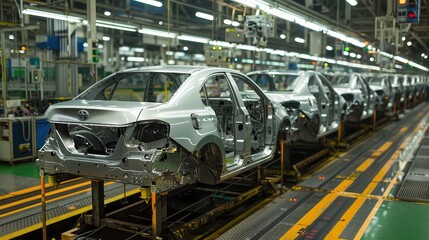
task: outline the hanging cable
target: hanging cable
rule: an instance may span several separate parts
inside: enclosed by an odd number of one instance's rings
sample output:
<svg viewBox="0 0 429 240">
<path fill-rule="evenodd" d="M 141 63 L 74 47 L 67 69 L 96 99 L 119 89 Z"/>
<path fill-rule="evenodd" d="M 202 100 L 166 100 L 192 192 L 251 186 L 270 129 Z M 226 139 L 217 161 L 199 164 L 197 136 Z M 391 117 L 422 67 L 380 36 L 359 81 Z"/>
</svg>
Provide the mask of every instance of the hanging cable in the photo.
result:
<svg viewBox="0 0 429 240">
<path fill-rule="evenodd" d="M 32 118 L 29 117 L 27 121 L 27 137 L 25 134 L 25 123 L 23 119 L 19 119 L 20 123 L 21 121 L 22 129 L 22 137 L 25 142 L 29 142 L 31 135 L 31 126 L 30 128 L 31 124 Z"/>
</svg>

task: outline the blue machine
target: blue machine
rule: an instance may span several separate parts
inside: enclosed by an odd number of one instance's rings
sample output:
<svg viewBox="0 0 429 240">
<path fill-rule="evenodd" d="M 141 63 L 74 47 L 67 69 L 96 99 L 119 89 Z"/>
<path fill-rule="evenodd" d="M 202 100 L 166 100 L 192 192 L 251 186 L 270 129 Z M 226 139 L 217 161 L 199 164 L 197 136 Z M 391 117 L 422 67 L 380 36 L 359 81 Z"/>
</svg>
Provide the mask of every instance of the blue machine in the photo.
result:
<svg viewBox="0 0 429 240">
<path fill-rule="evenodd" d="M 39 149 L 43 146 L 50 129 L 50 125 L 45 117 L 15 117 L 13 118 L 0 118 L 0 161 L 8 161 L 11 165 L 14 161 L 25 160 L 31 160 L 36 158 L 38 149 Z"/>
</svg>

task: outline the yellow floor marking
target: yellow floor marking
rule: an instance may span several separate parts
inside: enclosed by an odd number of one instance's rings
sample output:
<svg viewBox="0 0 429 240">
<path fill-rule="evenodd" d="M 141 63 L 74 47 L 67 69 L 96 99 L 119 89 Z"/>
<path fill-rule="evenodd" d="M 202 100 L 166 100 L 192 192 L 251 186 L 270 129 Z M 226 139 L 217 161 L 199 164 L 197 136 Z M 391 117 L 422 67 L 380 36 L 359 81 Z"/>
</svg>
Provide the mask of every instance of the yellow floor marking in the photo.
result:
<svg viewBox="0 0 429 240">
<path fill-rule="evenodd" d="M 20 195 L 26 194 L 31 192 L 40 191 L 41 187 L 42 186 L 38 185 L 36 186 L 35 186 L 20 190 L 16 191 L 0 196 L 0 200 L 4 200 L 5 199 L 14 197 Z M 68 183 L 74 181 L 76 181 L 81 179 L 83 178 L 75 178 L 73 179 L 72 179 L 61 182 L 61 184 Z M 47 185 L 46 183 L 46 188 L 54 186 L 53 184 L 48 183 Z"/>
<path fill-rule="evenodd" d="M 318 218 L 332 203 L 338 196 L 339 195 L 333 194 L 329 194 L 326 196 L 318 203 L 306 214 L 288 231 L 279 239 L 283 240 L 290 239 L 294 239 L 298 238 L 301 234 L 302 230 L 306 228 Z"/>
<path fill-rule="evenodd" d="M 328 234 L 323 238 L 326 239 L 339 239 L 339 238 L 341 234 L 360 208 L 364 203 L 366 199 L 364 198 L 357 198 L 354 202 L 343 215 L 341 218 Z"/>
<path fill-rule="evenodd" d="M 0 196 L 0 200 L 2 200 L 10 198 L 21 195 L 26 194 L 32 192 L 39 191 L 40 193 L 40 185 L 39 185 L 13 192 Z M 50 187 L 54 185 L 52 184 L 46 184 L 46 187 Z"/>
<path fill-rule="evenodd" d="M 390 141 L 387 141 L 389 142 L 385 142 L 378 150 L 377 148 L 377 152 L 384 152 L 394 143 Z"/>
<path fill-rule="evenodd" d="M 90 191 L 92 190 L 88 188 L 87 188 L 76 192 L 69 193 L 71 194 L 62 195 L 59 197 L 51 199 L 46 201 L 46 203 L 50 203 L 55 201 L 70 197 L 78 194 L 83 193 Z M 8 212 L 1 215 L 0 214 L 0 218 L 10 215 L 35 207 L 42 204 L 39 202 L 37 203 L 20 208 L 13 211 Z M 110 182 L 103 184 L 106 186 L 113 184 L 115 182 Z"/>
<path fill-rule="evenodd" d="M 373 163 L 375 159 L 373 158 L 369 158 L 363 162 L 356 170 L 356 171 L 361 172 L 367 171 L 365 170 Z"/>
<path fill-rule="evenodd" d="M 329 194 L 322 199 L 306 214 L 287 232 L 280 239 L 295 239 L 300 236 L 300 232 L 302 228 L 306 228 L 318 218 L 332 203 L 338 196 L 337 194 Z M 350 179 L 344 179 L 332 192 L 342 192 L 350 186 L 354 181 Z"/>
<path fill-rule="evenodd" d="M 382 152 L 373 152 L 375 153 L 371 154 L 371 157 L 377 158 L 377 157 L 381 156 Z"/>
<path fill-rule="evenodd" d="M 11 207 L 28 202 L 39 199 L 41 198 L 41 194 L 40 194 L 27 198 L 23 199 L 13 202 L 0 206 L 0 210 L 6 209 L 10 207 Z M 82 183 L 63 188 L 57 190 L 51 191 L 47 193 L 46 194 L 47 197 L 50 196 L 60 193 L 68 191 L 72 189 L 73 189 L 85 186 L 90 184 L 90 181 L 87 181 Z"/>
<path fill-rule="evenodd" d="M 399 133 L 403 133 L 407 131 L 408 129 L 408 127 L 402 127 L 399 132 Z"/>
<path fill-rule="evenodd" d="M 91 210 L 93 206 L 89 205 L 70 212 L 47 220 L 47 225 L 50 225 L 63 220 L 83 213 Z M 43 224 L 39 223 L 34 225 L 21 229 L 20 230 L 1 237 L 0 239 L 11 239 L 22 235 L 42 228 L 42 225 Z M 119 200 L 123 198 L 124 194 L 122 193 L 120 194 L 115 196 L 105 201 L 105 205 Z M 126 197 L 136 194 L 140 193 L 140 191 L 137 187 L 137 189 L 131 190 L 126 193 Z"/>
</svg>

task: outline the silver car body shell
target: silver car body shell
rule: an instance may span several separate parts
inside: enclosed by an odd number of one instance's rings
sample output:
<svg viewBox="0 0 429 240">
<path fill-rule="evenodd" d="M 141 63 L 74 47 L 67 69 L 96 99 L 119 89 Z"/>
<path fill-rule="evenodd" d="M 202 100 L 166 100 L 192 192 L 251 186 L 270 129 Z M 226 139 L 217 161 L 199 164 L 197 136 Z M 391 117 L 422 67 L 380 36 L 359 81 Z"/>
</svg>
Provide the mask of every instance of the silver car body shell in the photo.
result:
<svg viewBox="0 0 429 240">
<path fill-rule="evenodd" d="M 217 127 L 216 114 L 212 108 L 203 104 L 199 97 L 199 93 L 205 81 L 209 75 L 218 73 L 226 74 L 231 82 L 231 74 L 245 76 L 236 71 L 230 69 L 180 66 L 160 67 L 162 66 L 124 70 L 106 78 L 110 78 L 116 74 L 147 71 L 156 72 L 186 73 L 190 75 L 166 103 L 132 102 L 93 100 L 79 99 L 87 93 L 94 90 L 90 88 L 71 101 L 52 105 L 45 114 L 52 127 L 52 131 L 44 146 L 39 152 L 39 158 L 37 162 L 44 171 L 49 174 L 68 173 L 96 179 L 113 180 L 145 186 L 151 186 L 155 182 L 157 191 L 167 191 L 198 180 L 195 176 L 195 153 L 208 144 L 216 144 L 220 151 L 221 163 L 221 172 L 218 178 L 209 181 L 214 184 L 241 173 L 270 160 L 274 157 L 277 140 L 277 134 L 283 122 L 291 121 L 284 108 L 278 103 L 271 103 L 266 97 L 262 95 L 267 115 L 265 126 L 265 148 L 257 154 L 251 154 L 249 145 L 251 140 L 249 133 L 244 133 L 243 137 L 237 138 L 235 144 L 243 150 L 233 158 L 234 164 L 228 165 L 224 147 L 225 143 L 221 137 Z M 63 124 L 125 128 L 124 134 L 119 137 L 114 152 L 110 155 L 84 154 L 77 152 L 73 146 L 73 139 L 66 138 L 55 128 Z M 137 123 L 158 122 L 169 124 L 169 146 L 163 148 L 139 150 L 130 139 Z M 232 85 L 233 93 L 233 101 L 236 101 L 238 109 L 244 114 L 249 114 L 246 110 L 236 85 Z M 78 118 L 77 114 L 82 108 L 91 114 L 84 122 Z M 201 125 L 198 130 L 192 125 L 191 114 L 201 117 L 200 121 Z M 250 122 L 242 122 L 245 131 L 251 131 Z M 173 160 L 167 161 L 162 160 L 164 155 L 171 156 Z M 184 169 L 192 174 L 183 174 Z"/>
<path fill-rule="evenodd" d="M 348 106 L 347 114 L 345 120 L 351 122 L 359 122 L 364 119 L 366 119 L 373 116 L 374 111 L 378 102 L 378 98 L 374 92 L 369 86 L 367 82 L 363 79 L 361 75 L 357 73 L 353 73 L 349 74 L 341 74 L 344 76 L 348 76 L 350 79 L 348 86 L 345 86 L 333 84 L 333 86 L 336 92 L 341 95 L 344 96 L 346 100 L 349 99 L 345 96 L 348 94 L 354 97 L 351 101 L 347 101 Z M 361 90 L 357 88 L 358 84 L 357 83 L 359 80 L 365 87 L 368 92 L 365 96 Z"/>
<path fill-rule="evenodd" d="M 267 96 L 272 100 L 276 102 L 282 102 L 284 106 L 292 102 L 299 102 L 299 111 L 289 111 L 290 116 L 295 115 L 297 120 L 293 122 L 296 124 L 294 125 L 298 140 L 307 141 L 314 141 L 333 132 L 337 131 L 341 120 L 341 115 L 346 105 L 344 98 L 337 94 L 327 80 L 325 80 L 332 92 L 336 94 L 336 100 L 332 102 L 333 111 L 327 113 L 323 113 L 320 111 L 323 107 L 322 105 L 310 91 L 308 85 L 310 77 L 317 77 L 321 82 L 320 78 L 325 78 L 320 73 L 313 71 L 300 72 L 276 71 L 265 70 L 247 73 L 248 76 L 273 75 L 288 75 L 297 76 L 297 82 L 293 89 L 294 90 L 284 91 L 274 89 L 275 84 L 270 82 L 270 87 L 271 91 L 266 91 Z M 326 96 L 326 90 L 322 88 L 323 94 L 321 95 Z M 317 123 L 318 126 L 312 126 L 312 123 Z M 325 116 L 329 114 L 333 116 Z"/>
</svg>

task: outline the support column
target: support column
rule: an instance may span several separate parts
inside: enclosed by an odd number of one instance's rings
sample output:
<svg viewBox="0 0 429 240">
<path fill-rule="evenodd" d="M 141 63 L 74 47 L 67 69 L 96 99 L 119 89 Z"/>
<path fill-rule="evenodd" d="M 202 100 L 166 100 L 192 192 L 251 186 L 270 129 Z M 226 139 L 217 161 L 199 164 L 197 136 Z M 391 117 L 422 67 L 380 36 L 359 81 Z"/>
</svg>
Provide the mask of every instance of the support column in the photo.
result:
<svg viewBox="0 0 429 240">
<path fill-rule="evenodd" d="M 92 63 L 92 43 L 93 41 L 97 41 L 96 20 L 96 0 L 88 0 L 87 3 L 87 16 L 88 24 L 87 26 L 88 30 L 87 41 L 88 45 L 87 52 L 87 57 L 88 63 Z M 92 64 L 91 67 L 91 71 L 93 78 L 93 82 L 91 83 L 95 83 L 98 79 L 97 72 L 97 66 L 96 64 Z"/>
<path fill-rule="evenodd" d="M 152 186 L 151 194 L 152 194 L 151 198 L 152 204 L 152 234 L 155 238 L 161 234 L 162 232 L 162 222 L 167 216 L 167 198 L 166 194 L 162 193 L 157 193 L 154 188 L 156 187 Z"/>
<path fill-rule="evenodd" d="M 104 200 L 104 181 L 92 180 L 91 179 L 92 200 L 92 222 L 94 226 L 99 227 L 101 226 L 101 220 L 105 217 Z"/>
</svg>

